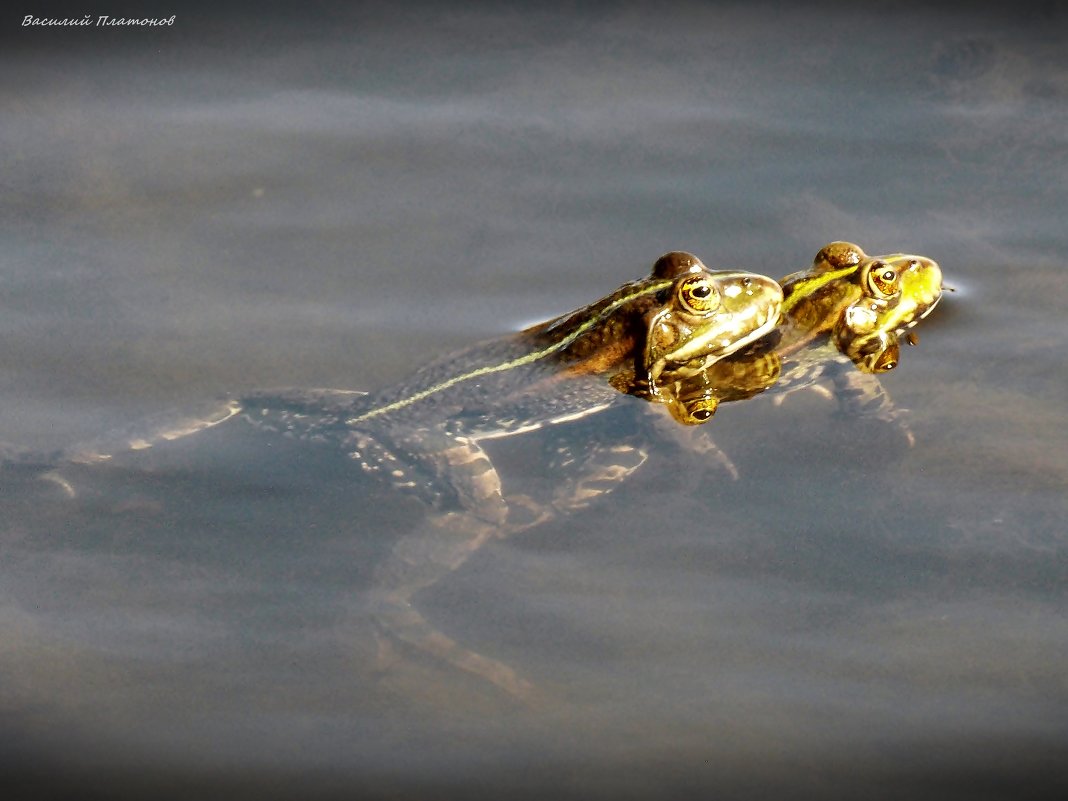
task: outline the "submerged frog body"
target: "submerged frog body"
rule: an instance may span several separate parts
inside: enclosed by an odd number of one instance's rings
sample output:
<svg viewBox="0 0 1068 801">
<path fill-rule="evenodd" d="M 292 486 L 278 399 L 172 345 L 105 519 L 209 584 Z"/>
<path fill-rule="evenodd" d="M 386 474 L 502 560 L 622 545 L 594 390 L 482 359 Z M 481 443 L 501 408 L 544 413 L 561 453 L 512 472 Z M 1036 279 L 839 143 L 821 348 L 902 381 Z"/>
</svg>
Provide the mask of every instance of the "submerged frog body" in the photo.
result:
<svg viewBox="0 0 1068 801">
<path fill-rule="evenodd" d="M 232 421 L 343 449 L 362 470 L 420 498 L 433 510 L 415 530 L 402 537 L 374 570 L 368 598 L 384 661 L 404 651 L 422 654 L 485 679 L 519 697 L 532 687 L 508 666 L 462 646 L 433 628 L 416 608 L 415 597 L 466 561 L 484 543 L 520 531 L 553 516 L 581 508 L 613 489 L 647 460 L 639 411 L 673 441 L 713 459 L 720 455 L 705 433 L 662 424 L 665 409 L 678 421 L 692 425 L 710 420 L 719 403 L 747 398 L 770 389 L 778 396 L 832 377 L 846 406 L 885 417 L 893 415 L 872 374 L 896 365 L 899 335 L 914 326 L 939 300 L 942 274 L 931 260 L 899 254 L 873 258 L 851 243 L 833 243 L 819 252 L 811 269 L 784 278 L 785 297 L 776 282 L 750 273 L 709 270 L 690 254 L 670 253 L 658 261 L 649 277 L 628 284 L 593 304 L 522 332 L 472 347 L 430 364 L 399 385 L 374 394 L 337 390 L 252 393 L 229 401 L 212 416 L 187 420 L 125 443 L 135 450 Z M 543 444 L 554 486 L 536 497 L 516 492 L 491 459 L 493 442 L 536 431 Z M 73 457 L 84 462 L 106 457 L 115 449 L 90 448 Z M 63 487 L 66 480 L 62 468 L 49 475 Z"/>
<path fill-rule="evenodd" d="M 231 421 L 342 449 L 362 470 L 420 498 L 433 509 L 420 526 L 401 538 L 374 570 L 367 598 L 379 635 L 380 656 L 384 662 L 404 653 L 423 655 L 481 677 L 515 696 L 525 696 L 532 687 L 508 666 L 462 646 L 431 626 L 416 607 L 416 596 L 465 562 L 483 544 L 584 506 L 613 489 L 647 460 L 647 443 L 640 418 L 648 418 L 669 439 L 708 458 L 722 458 L 705 432 L 683 429 L 658 412 L 666 410 L 680 422 L 694 424 L 710 420 L 718 403 L 748 397 L 771 388 L 781 394 L 833 375 L 844 395 L 858 398 L 845 374 L 874 380 L 856 369 L 878 371 L 896 362 L 897 336 L 933 308 L 942 283 L 936 264 L 914 257 L 869 258 L 855 244 L 833 243 L 819 253 L 811 269 L 785 278 L 785 302 L 776 282 L 749 273 L 708 271 L 693 255 L 672 252 L 658 261 L 649 277 L 627 284 L 598 302 L 522 332 L 473 347 L 430 364 L 399 385 L 374 394 L 336 390 L 251 393 L 227 402 L 214 416 L 191 419 L 127 441 L 127 447 L 142 448 Z M 491 458 L 496 442 L 531 432 L 541 445 L 553 486 L 535 497 L 516 492 Z M 103 459 L 115 449 L 87 448 L 77 460 Z M 62 469 L 50 475 L 62 487 Z"/>
<path fill-rule="evenodd" d="M 760 339 L 777 325 L 782 303 L 782 289 L 770 278 L 743 271 L 711 271 L 690 253 L 672 252 L 657 260 L 649 276 L 627 284 L 593 304 L 518 333 L 468 348 L 429 364 L 398 385 L 373 394 L 339 390 L 312 390 L 250 393 L 226 402 L 212 414 L 174 423 L 112 444 L 86 447 L 67 455 L 67 462 L 105 461 L 122 448 L 136 450 L 218 426 L 249 422 L 257 428 L 342 449 L 360 469 L 420 498 L 433 509 L 419 528 L 401 539 L 374 572 L 369 598 L 384 649 L 400 643 L 488 679 L 515 695 L 528 688 L 509 668 L 461 647 L 430 627 L 412 603 L 414 595 L 460 565 L 486 541 L 511 534 L 551 516 L 581 508 L 613 487 L 644 463 L 647 454 L 636 434 L 638 411 L 663 411 L 662 390 Z M 545 497 L 531 498 L 511 490 L 490 458 L 487 443 L 534 431 L 553 432 L 564 426 L 581 426 L 581 436 L 547 437 L 544 443 L 555 485 Z M 71 495 L 76 492 L 62 466 L 47 476 Z"/>
<path fill-rule="evenodd" d="M 760 338 L 774 327 L 782 304 L 779 284 L 765 277 L 741 271 L 710 271 L 690 253 L 672 252 L 657 260 L 649 277 L 625 285 L 594 304 L 513 335 L 483 343 L 433 362 L 396 387 L 368 395 L 330 391 L 249 394 L 238 401 L 254 424 L 309 439 L 335 442 L 348 450 L 363 468 L 443 509 L 459 509 L 499 524 L 508 512 L 495 474 L 478 442 L 530 432 L 544 426 L 572 422 L 604 410 L 632 393 L 658 398 L 660 386 L 715 362 Z"/>
<path fill-rule="evenodd" d="M 517 696 L 530 689 L 509 667 L 464 648 L 430 627 L 412 603 L 415 594 L 457 568 L 484 542 L 511 534 L 558 513 L 581 508 L 625 478 L 645 461 L 646 452 L 634 443 L 633 423 L 609 414 L 598 427 L 591 417 L 598 413 L 631 414 L 637 406 L 620 407 L 631 393 L 660 401 L 660 387 L 703 368 L 762 337 L 777 324 L 782 293 L 776 281 L 739 271 L 709 271 L 696 257 L 676 251 L 658 259 L 649 278 L 629 283 L 596 303 L 514 335 L 482 344 L 428 365 L 399 386 L 365 397 L 332 392 L 249 395 L 240 401 L 253 423 L 306 438 L 331 441 L 346 449 L 362 468 L 421 498 L 436 510 L 421 528 L 401 539 L 376 571 L 369 597 L 385 652 L 398 642 L 485 678 Z M 489 441 L 563 424 L 585 426 L 581 454 L 562 437 L 545 446 L 559 479 L 550 498 L 533 499 L 509 490 L 484 447 Z"/>
</svg>

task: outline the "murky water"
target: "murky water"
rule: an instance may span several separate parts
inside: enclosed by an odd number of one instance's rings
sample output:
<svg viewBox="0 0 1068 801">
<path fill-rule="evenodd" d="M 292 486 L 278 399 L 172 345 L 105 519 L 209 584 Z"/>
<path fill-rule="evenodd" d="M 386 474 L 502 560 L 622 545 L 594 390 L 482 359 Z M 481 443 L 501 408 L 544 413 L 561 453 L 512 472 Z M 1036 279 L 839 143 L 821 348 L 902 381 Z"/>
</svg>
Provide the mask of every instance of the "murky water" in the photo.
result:
<svg viewBox="0 0 1068 801">
<path fill-rule="evenodd" d="M 28 469 L 5 472 L 0 492 L 0 766 L 37 789 L 107 788 L 137 796 L 419 795 L 642 798 L 693 795 L 1020 797 L 1068 784 L 1066 344 L 1068 165 L 1068 18 L 1055 3 L 1040 16 L 680 6 L 664 12 L 364 10 L 296 15 L 180 13 L 171 30 L 5 29 L 0 86 L 0 440 L 37 451 L 59 448 L 159 412 L 257 386 L 382 387 L 447 349 L 574 308 L 643 273 L 662 251 L 689 248 L 713 266 L 742 266 L 778 277 L 805 266 L 825 241 L 850 238 L 874 253 L 904 249 L 937 258 L 954 288 L 885 382 L 916 437 L 911 448 L 893 428 L 841 417 L 815 394 L 726 405 L 709 426 L 739 472 L 661 447 L 629 482 L 594 507 L 486 546 L 419 598 L 419 607 L 438 630 L 521 673 L 538 691 L 528 704 L 428 659 L 382 659 L 363 598 L 376 564 L 424 519 L 419 504 L 359 479 L 345 455 L 251 432 L 190 437 L 147 462 L 83 471 L 76 502 Z"/>
</svg>

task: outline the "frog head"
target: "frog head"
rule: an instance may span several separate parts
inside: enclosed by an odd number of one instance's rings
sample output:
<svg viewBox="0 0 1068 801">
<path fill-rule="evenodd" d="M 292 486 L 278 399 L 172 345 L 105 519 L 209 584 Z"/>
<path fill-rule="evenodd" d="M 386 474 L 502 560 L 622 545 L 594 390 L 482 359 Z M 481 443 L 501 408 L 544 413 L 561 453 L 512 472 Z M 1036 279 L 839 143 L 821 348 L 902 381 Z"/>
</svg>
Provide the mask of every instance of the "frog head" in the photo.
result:
<svg viewBox="0 0 1068 801">
<path fill-rule="evenodd" d="M 851 359 L 862 370 L 868 372 L 884 372 L 896 366 L 899 359 L 899 335 L 913 328 L 934 309 L 942 296 L 942 273 L 938 263 L 925 257 L 907 254 L 894 254 L 881 257 L 873 272 L 877 273 L 876 277 L 867 279 L 881 287 L 892 285 L 893 291 L 890 296 L 873 288 L 847 307 L 832 327 L 832 337 L 839 351 Z M 911 332 L 908 341 L 914 342 Z"/>
<path fill-rule="evenodd" d="M 788 275 L 781 282 L 784 291 L 783 322 L 787 339 L 807 342 L 832 330 L 846 309 L 861 301 L 885 306 L 894 302 L 899 291 L 898 280 L 899 265 L 890 261 L 891 257 L 870 257 L 856 244 L 844 241 L 835 241 L 821 248 L 808 269 Z"/>
<path fill-rule="evenodd" d="M 657 303 L 645 315 L 646 336 L 640 366 L 646 375 L 650 389 L 654 393 L 661 378 L 687 372 L 693 373 L 746 346 L 773 330 L 779 318 L 783 297 L 781 288 L 774 280 L 754 273 L 736 270 L 709 270 L 697 257 L 685 252 L 670 252 L 661 257 L 654 265 L 650 280 L 665 284 L 656 296 Z"/>
<path fill-rule="evenodd" d="M 824 246 L 817 254 L 810 268 L 787 276 L 781 281 L 784 291 L 782 333 L 784 341 L 782 348 L 799 347 L 829 333 L 847 355 L 858 356 L 858 365 L 877 351 L 888 349 L 890 344 L 881 340 L 879 335 L 901 330 L 917 322 L 933 307 L 941 293 L 941 273 L 936 263 L 926 257 L 900 253 L 869 257 L 856 243 L 837 241 Z"/>
</svg>

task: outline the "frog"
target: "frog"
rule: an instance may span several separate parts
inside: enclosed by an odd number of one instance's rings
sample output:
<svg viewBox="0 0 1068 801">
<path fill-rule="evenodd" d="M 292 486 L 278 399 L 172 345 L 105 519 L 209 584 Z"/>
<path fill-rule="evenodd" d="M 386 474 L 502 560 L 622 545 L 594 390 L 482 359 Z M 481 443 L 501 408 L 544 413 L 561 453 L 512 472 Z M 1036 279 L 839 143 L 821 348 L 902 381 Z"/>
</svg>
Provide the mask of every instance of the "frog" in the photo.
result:
<svg viewBox="0 0 1068 801">
<path fill-rule="evenodd" d="M 248 395 L 240 400 L 253 424 L 305 438 L 333 440 L 347 450 L 365 472 L 385 478 L 395 489 L 415 495 L 433 511 L 415 531 L 401 538 L 375 570 L 368 596 L 385 665 L 397 647 L 424 654 L 485 679 L 516 697 L 524 697 L 533 688 L 510 667 L 461 646 L 430 626 L 414 604 L 415 596 L 458 568 L 482 545 L 585 507 L 633 474 L 648 458 L 630 416 L 641 405 L 618 408 L 637 397 L 661 405 L 661 388 L 704 368 L 761 338 L 778 324 L 782 291 L 773 279 L 745 271 L 711 271 L 691 253 L 673 251 L 656 260 L 648 277 L 628 283 L 599 301 L 510 336 L 483 343 L 433 362 L 396 387 L 361 397 L 329 391 Z M 549 438 L 550 472 L 561 474 L 550 499 L 540 501 L 509 490 L 488 454 L 484 443 L 566 424 L 593 431 L 577 456 L 564 435 Z"/>
<path fill-rule="evenodd" d="M 374 570 L 367 598 L 383 664 L 399 650 L 432 658 L 476 675 L 519 698 L 531 688 L 512 668 L 459 645 L 431 627 L 414 604 L 416 595 L 456 569 L 483 545 L 592 504 L 641 467 L 647 457 L 645 413 L 664 415 L 664 389 L 759 341 L 779 324 L 783 292 L 775 280 L 746 270 L 710 270 L 695 254 L 672 250 L 656 260 L 647 276 L 628 282 L 599 300 L 516 333 L 483 342 L 435 360 L 396 385 L 373 393 L 344 389 L 254 391 L 226 398 L 211 413 L 170 420 L 164 425 L 71 450 L 63 461 L 81 465 L 111 460 L 120 451 L 137 452 L 225 425 L 250 424 L 255 430 L 342 449 L 359 471 L 419 500 L 428 511 L 414 531 L 402 535 Z M 491 443 L 534 433 L 544 434 L 548 473 L 560 477 L 542 499 L 514 491 L 500 474 L 488 448 Z M 46 475 L 69 496 L 78 492 L 63 466 Z M 694 439 L 692 449 L 715 460 L 717 452 Z M 581 425 L 581 436 L 552 434 Z"/>
<path fill-rule="evenodd" d="M 794 391 L 821 386 L 819 382 L 830 379 L 837 389 L 833 394 L 847 414 L 858 414 L 891 422 L 901 428 L 910 446 L 915 440 L 875 375 L 895 369 L 900 361 L 900 338 L 915 344 L 914 328 L 937 306 L 942 294 L 942 271 L 936 261 L 922 256 L 900 253 L 870 257 L 854 242 L 835 241 L 820 249 L 809 268 L 781 278 L 784 294 L 783 315 L 777 330 L 747 351 L 740 351 L 662 392 L 675 420 L 686 425 L 701 425 L 713 416 L 720 403 L 747 399 L 771 389 L 777 403 Z"/>
<path fill-rule="evenodd" d="M 238 401 L 252 424 L 307 439 L 339 441 L 366 472 L 383 476 L 398 489 L 414 492 L 436 508 L 460 508 L 497 523 L 507 514 L 495 488 L 499 480 L 485 462 L 478 442 L 523 434 L 550 425 L 573 422 L 608 408 L 626 394 L 659 401 L 660 387 L 708 365 L 761 338 L 776 326 L 782 299 L 780 286 L 770 278 L 741 270 L 710 271 L 695 255 L 675 250 L 656 260 L 649 276 L 626 284 L 597 302 L 509 336 L 485 342 L 438 359 L 395 386 L 373 394 L 331 390 L 260 392 L 244 395 Z M 461 466 L 479 463 L 477 482 Z"/>
<path fill-rule="evenodd" d="M 893 254 L 882 259 L 893 266 L 898 289 L 892 303 L 868 302 L 863 298 L 847 307 L 832 330 L 833 341 L 837 349 L 864 372 L 885 372 L 895 368 L 899 361 L 899 339 L 903 333 L 909 345 L 919 344 L 914 328 L 933 311 L 941 299 L 944 288 L 942 272 L 937 263 L 924 257 L 904 254 Z"/>
<path fill-rule="evenodd" d="M 939 302 L 942 271 L 932 259 L 900 253 L 870 257 L 855 243 L 832 242 L 818 252 L 810 268 L 782 278 L 784 300 L 775 330 L 730 354 L 711 360 L 695 360 L 682 364 L 660 384 L 655 395 L 623 370 L 611 376 L 620 391 L 642 396 L 669 412 L 674 422 L 692 427 L 710 421 L 720 401 L 750 398 L 773 386 L 782 396 L 827 378 L 835 380 L 844 405 L 850 413 L 873 414 L 901 423 L 874 374 L 893 368 L 898 360 L 898 334 L 915 326 Z M 432 557 L 412 538 L 379 567 L 373 592 L 382 620 L 389 622 L 389 635 L 434 652 L 441 659 L 479 675 L 516 696 L 524 697 L 532 688 L 508 666 L 476 654 L 431 629 L 412 605 L 413 596 L 468 559 L 473 521 L 435 517 L 436 532 L 428 538 L 438 546 Z M 549 511 L 573 513 L 619 485 L 619 472 L 633 472 L 645 457 L 639 446 L 625 452 L 636 461 L 626 467 L 620 458 L 613 463 L 614 475 L 587 470 L 568 492 L 555 495 Z M 660 435 L 719 462 L 734 479 L 738 472 L 716 446 L 711 436 L 671 436 L 661 425 Z M 501 533 L 483 528 L 481 542 Z M 453 549 L 441 546 L 446 539 L 454 543 Z M 913 435 L 905 428 L 910 444 Z"/>
</svg>

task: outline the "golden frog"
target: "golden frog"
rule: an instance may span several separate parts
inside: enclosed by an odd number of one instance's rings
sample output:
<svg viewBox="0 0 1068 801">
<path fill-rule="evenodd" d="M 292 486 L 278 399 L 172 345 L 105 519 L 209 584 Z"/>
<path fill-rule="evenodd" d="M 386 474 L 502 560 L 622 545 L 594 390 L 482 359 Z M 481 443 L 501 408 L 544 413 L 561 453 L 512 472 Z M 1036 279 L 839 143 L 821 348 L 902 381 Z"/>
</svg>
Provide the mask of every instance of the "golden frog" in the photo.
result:
<svg viewBox="0 0 1068 801">
<path fill-rule="evenodd" d="M 529 687 L 506 666 L 465 649 L 430 627 L 412 603 L 413 597 L 464 562 L 484 542 L 519 531 L 550 516 L 581 508 L 625 479 L 646 460 L 646 443 L 638 439 L 636 411 L 660 411 L 660 404 L 641 404 L 627 395 L 660 401 L 661 390 L 757 341 L 775 328 L 781 312 L 782 290 L 774 280 L 742 270 L 710 270 L 694 255 L 672 251 L 657 260 L 648 276 L 626 284 L 600 300 L 545 323 L 462 350 L 425 366 L 399 385 L 371 394 L 340 390 L 307 390 L 251 393 L 228 401 L 211 416 L 201 415 L 67 454 L 66 464 L 104 461 L 123 451 L 130 455 L 162 442 L 185 437 L 226 422 L 248 420 L 258 429 L 342 448 L 363 471 L 419 498 L 433 509 L 419 528 L 401 538 L 374 572 L 369 598 L 383 651 L 400 644 L 486 678 L 516 695 Z M 486 448 L 491 442 L 537 431 L 554 487 L 537 499 L 514 491 L 499 472 Z M 47 475 L 71 496 L 77 492 L 70 472 L 62 466 Z"/>
</svg>

